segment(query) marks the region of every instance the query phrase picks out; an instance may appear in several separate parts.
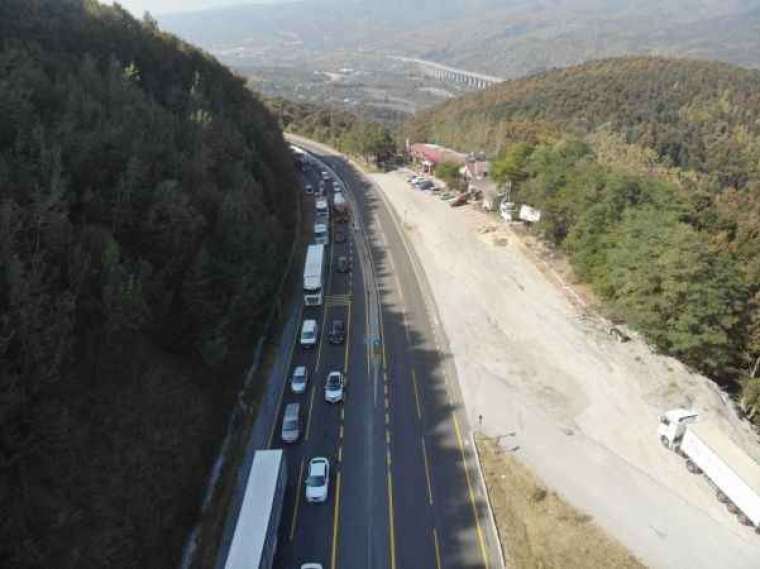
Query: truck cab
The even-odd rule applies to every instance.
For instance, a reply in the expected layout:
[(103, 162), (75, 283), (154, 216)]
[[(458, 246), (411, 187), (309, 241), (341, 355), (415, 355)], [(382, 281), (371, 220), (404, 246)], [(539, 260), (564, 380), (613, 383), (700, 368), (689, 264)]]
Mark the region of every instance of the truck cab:
[(660, 416), (658, 431), (658, 435), (663, 445), (667, 448), (676, 450), (678, 448), (686, 430), (687, 425), (696, 421), (698, 417), (698, 412), (682, 409), (673, 409)]

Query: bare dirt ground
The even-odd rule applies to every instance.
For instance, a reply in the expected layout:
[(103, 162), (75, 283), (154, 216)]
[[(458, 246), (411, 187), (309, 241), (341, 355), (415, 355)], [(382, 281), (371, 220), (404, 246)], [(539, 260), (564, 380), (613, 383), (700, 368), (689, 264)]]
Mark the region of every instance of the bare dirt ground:
[(498, 445), (493, 439), (479, 438), (476, 442), (498, 530), (502, 540), (510, 544), (505, 556), (510, 569), (644, 569), (646, 568), (619, 543), (611, 538), (586, 514), (580, 512), (565, 502), (557, 493), (547, 489), (531, 471)]
[(573, 285), (566, 267), (537, 242), (501, 223), (496, 217), (469, 206), (455, 209), (431, 194), (410, 189), (400, 172), (373, 175), (422, 265), (449, 340), (471, 424), (478, 425), (482, 416), (482, 432), (494, 438), (571, 504), (586, 513), (651, 569), (757, 569), (760, 565), (760, 537), (739, 523), (719, 504), (705, 479), (687, 473), (683, 460), (661, 447), (656, 436), (657, 418), (666, 409), (682, 406), (698, 409), (702, 420), (712, 421), (758, 459), (760, 446), (750, 428), (738, 419), (723, 393), (708, 379), (692, 372), (674, 359), (654, 354), (641, 338), (619, 344), (607, 333), (610, 325), (593, 310), (591, 294)]

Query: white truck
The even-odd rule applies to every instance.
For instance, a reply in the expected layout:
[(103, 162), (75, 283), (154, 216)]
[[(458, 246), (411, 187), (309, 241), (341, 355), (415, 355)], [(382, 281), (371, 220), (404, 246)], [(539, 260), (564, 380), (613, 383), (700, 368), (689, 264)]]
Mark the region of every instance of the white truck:
[(325, 245), (321, 244), (317, 244), (308, 246), (303, 278), (304, 302), (306, 306), (321, 306), (323, 299), (323, 295), (325, 264)]
[(658, 434), (663, 445), (685, 458), (687, 470), (695, 474), (702, 474), (715, 489), (717, 499), (726, 505), (727, 509), (736, 516), (741, 523), (753, 527), (760, 535), (760, 465), (736, 445), (728, 437), (709, 422), (697, 422), (698, 412), (682, 409), (673, 409), (661, 415)]

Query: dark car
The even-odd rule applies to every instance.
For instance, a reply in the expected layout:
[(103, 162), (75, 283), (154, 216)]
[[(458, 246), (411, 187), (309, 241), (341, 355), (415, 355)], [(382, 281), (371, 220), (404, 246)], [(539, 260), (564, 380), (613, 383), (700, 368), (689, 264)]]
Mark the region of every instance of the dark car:
[(341, 273), (347, 273), (350, 267), (348, 259), (346, 256), (339, 256), (337, 260), (337, 271)]
[(448, 203), (452, 207), (457, 207), (462, 206), (466, 204), (468, 200), (468, 196), (465, 194), (461, 194), (453, 200)]
[(329, 342), (332, 344), (342, 344), (345, 340), (345, 335), (346, 335), (344, 322), (341, 320), (333, 320), (331, 323), (328, 335)]
[(340, 231), (336, 231), (334, 238), (335, 242), (338, 243), (344, 243), (346, 240), (346, 236), (344, 232)]

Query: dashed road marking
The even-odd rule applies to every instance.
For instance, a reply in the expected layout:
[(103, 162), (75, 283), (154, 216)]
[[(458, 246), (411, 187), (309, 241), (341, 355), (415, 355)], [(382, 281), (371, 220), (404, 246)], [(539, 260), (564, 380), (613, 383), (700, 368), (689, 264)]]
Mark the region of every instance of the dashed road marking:
[(436, 569), (441, 569), (441, 561), (439, 543), (437, 532), (436, 528), (433, 528), (433, 535), (434, 547), (436, 563)]
[(425, 436), (421, 437), (422, 449), (423, 460), (427, 486), (429, 503), (432, 507), (433, 503), (432, 486), (426, 447), (424, 437)]
[(289, 537), (290, 541), (293, 541), (296, 527), (296, 522), (300, 504), (302, 483), (305, 461), (302, 459), (300, 466), (297, 486), (296, 487), (296, 500), (291, 521), (291, 525)]
[(309, 406), (307, 422), (307, 426), (304, 438), (308, 442), (310, 434), (311, 421), (313, 413), (313, 406), (315, 394), (317, 390), (315, 385), (311, 390), (310, 404)]
[(416, 373), (414, 369), (412, 369), (411, 373), (413, 389), (415, 400), (416, 409), (418, 418), (421, 420), (421, 409), (416, 378)]
[(335, 500), (333, 518), (333, 532), (331, 550), (331, 569), (336, 569), (337, 554), (339, 519), (339, 514), (341, 487), (341, 472), (338, 470), (336, 481), (336, 485)]

